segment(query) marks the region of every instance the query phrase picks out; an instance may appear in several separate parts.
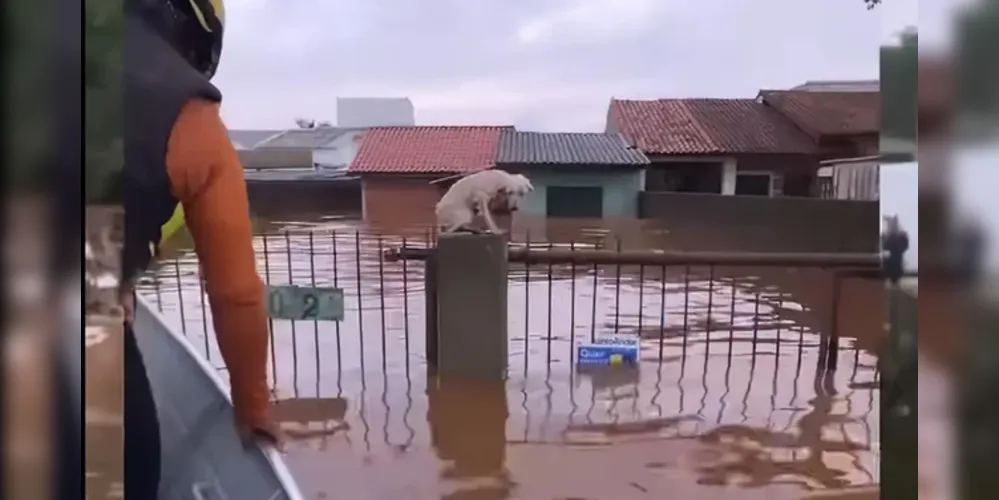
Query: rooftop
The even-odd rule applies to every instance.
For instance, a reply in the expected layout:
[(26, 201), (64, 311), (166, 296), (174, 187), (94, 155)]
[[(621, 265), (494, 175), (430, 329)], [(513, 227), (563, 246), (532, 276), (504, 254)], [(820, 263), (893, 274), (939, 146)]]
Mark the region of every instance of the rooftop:
[(813, 153), (816, 147), (813, 140), (773, 109), (753, 99), (718, 99), (697, 98), (693, 99), (612, 100), (609, 118), (621, 134), (646, 154), (704, 155), (711, 154), (761, 153)]
[(366, 133), (357, 154), (349, 168), (350, 173), (454, 174), (475, 172), (494, 166), (501, 131), (513, 128), (501, 126), (403, 126), (399, 127), (374, 127)]
[(513, 130), (504, 130), (500, 137), (496, 162), (510, 164), (561, 165), (644, 165), (650, 162), (640, 150), (630, 146), (619, 134), (589, 133), (558, 133), (524, 132)]
[(760, 99), (814, 137), (822, 135), (845, 135), (878, 133), (880, 129), (880, 92), (813, 92), (798, 90), (762, 90), (759, 94)]

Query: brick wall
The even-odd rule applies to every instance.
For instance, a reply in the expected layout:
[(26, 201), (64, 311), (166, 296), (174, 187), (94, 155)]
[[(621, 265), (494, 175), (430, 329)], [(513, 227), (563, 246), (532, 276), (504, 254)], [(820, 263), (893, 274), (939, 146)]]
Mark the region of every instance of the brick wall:
[(370, 177), (363, 180), (364, 218), (371, 225), (389, 228), (398, 228), (416, 226), (432, 226), (435, 219), (434, 208), (443, 193), (443, 188), (435, 184), (430, 184), (431, 178), (402, 178)]

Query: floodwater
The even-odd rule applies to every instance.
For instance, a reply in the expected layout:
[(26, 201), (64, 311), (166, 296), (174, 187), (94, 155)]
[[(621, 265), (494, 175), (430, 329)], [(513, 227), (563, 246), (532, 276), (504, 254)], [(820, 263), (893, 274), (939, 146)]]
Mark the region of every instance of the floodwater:
[[(270, 283), (341, 287), (346, 295), (346, 318), (338, 323), (274, 321), (271, 366), (278, 418), (301, 438), (289, 444), (286, 460), (308, 498), (517, 499), (768, 498), (806, 498), (819, 492), (843, 491), (841, 498), (876, 498), (879, 401), (875, 358), (870, 352), (884, 334), (882, 284), (848, 279), (836, 320), (841, 333), (839, 369), (830, 373), (818, 369), (818, 340), (832, 325), (831, 276), (816, 270), (626, 268), (511, 265), (509, 296), (510, 357), (507, 384), (487, 385), (429, 378), (425, 372), (422, 262), (384, 262), (379, 251), (403, 243), (425, 245), (424, 228), (372, 227), (347, 218), (299, 218), (266, 222), (256, 242), (260, 272)], [(142, 290), (225, 375), (192, 254), (181, 247)], [(541, 230), (529, 224), (514, 227), (513, 241), (577, 246), (683, 248), (657, 228), (615, 222), (613, 233), (589, 222), (570, 225), (548, 221)], [(573, 345), (612, 333), (638, 333), (643, 340), (638, 368), (582, 372), (573, 369)]]
[(88, 317), (85, 328), (85, 437), (85, 487), (87, 498), (91, 500), (109, 500), (123, 498), (123, 479), (124, 465), (122, 460), (123, 442), (122, 364), (123, 334), (120, 317)]

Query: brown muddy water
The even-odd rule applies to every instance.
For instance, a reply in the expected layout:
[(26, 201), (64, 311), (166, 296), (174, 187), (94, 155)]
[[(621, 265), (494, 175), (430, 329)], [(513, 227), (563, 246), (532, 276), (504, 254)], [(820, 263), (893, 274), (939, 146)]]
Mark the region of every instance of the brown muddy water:
[[(508, 383), (494, 386), (427, 378), (425, 373), (423, 263), (383, 261), (380, 250), (403, 243), (426, 244), (426, 228), (373, 227), (348, 218), (299, 217), (261, 222), (256, 242), (260, 274), (273, 284), (338, 286), (346, 293), (346, 317), (341, 323), (273, 322), (272, 374), (278, 419), (308, 436), (289, 444), (286, 460), (308, 498), (320, 499), (502, 499), (807, 498), (822, 491), (843, 490), (843, 498), (875, 498), (879, 440), (876, 359), (870, 351), (884, 333), (882, 284), (856, 280), (846, 282), (838, 316), (842, 338), (839, 369), (832, 374), (818, 370), (818, 340), (832, 322), (831, 276), (819, 270), (683, 269), (547, 266), (511, 265), (509, 292), (510, 363)], [(189, 243), (180, 241), (174, 255), (142, 289), (225, 376)], [(514, 223), (514, 242), (632, 248), (695, 249), (699, 244), (642, 222), (568, 223), (548, 221), (542, 225)], [(614, 332), (637, 333), (644, 339), (638, 368), (581, 373), (572, 366), (573, 345)], [(724, 235), (703, 235), (723, 242)]]

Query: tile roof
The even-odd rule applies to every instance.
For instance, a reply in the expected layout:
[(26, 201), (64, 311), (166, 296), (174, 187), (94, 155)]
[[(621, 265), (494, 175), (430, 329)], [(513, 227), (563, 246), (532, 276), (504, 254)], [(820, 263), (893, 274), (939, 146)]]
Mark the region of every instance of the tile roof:
[(233, 143), (237, 150), (247, 150), (251, 149), (259, 143), (267, 139), (282, 133), (282, 130), (229, 130), (229, 138)]
[(401, 126), (397, 127), (373, 127), (365, 134), (360, 147), (349, 169), (351, 173), (446, 174), (474, 172), (494, 166), (501, 131), (513, 127), (491, 126)]
[(816, 148), (814, 141), (778, 113), (753, 99), (699, 99), (612, 100), (609, 117), (622, 135), (646, 154), (700, 155), (750, 153), (813, 153)]
[(636, 148), (632, 147), (618, 134), (591, 133), (558, 133), (524, 132), (513, 130), (504, 130), (500, 137), (496, 162), (510, 164), (577, 165), (644, 165), (649, 163), (648, 158)]
[(880, 131), (880, 91), (852, 92), (817, 92), (786, 90), (762, 90), (759, 95), (764, 103), (772, 107), (814, 137), (821, 135), (860, 134), (876, 133)]
[(302, 129), (289, 129), (258, 144), (255, 148), (274, 149), (278, 148), (285, 149), (313, 149), (320, 148), (328, 144), (338, 137), (353, 129), (348, 129), (333, 127), (318, 127), (320, 128)]

